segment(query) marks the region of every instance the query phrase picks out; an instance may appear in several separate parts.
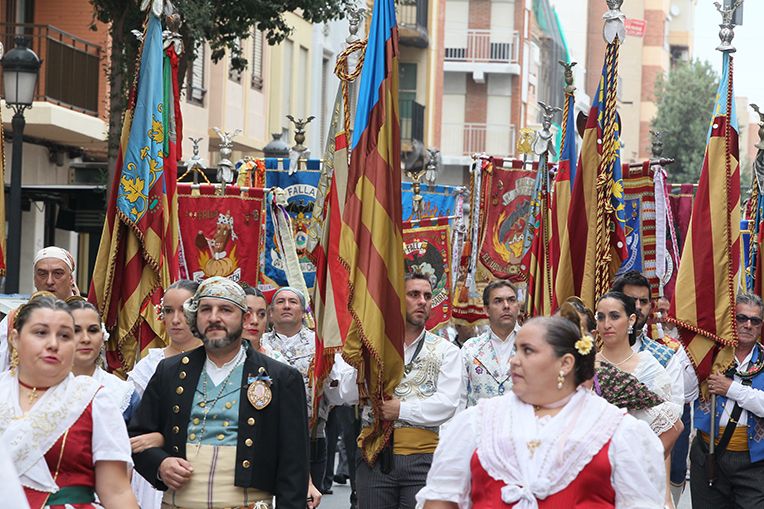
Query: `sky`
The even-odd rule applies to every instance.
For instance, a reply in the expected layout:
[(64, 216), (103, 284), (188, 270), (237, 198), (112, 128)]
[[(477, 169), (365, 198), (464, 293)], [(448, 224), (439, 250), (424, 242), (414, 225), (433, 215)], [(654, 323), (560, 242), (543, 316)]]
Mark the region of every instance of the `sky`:
[[(746, 96), (750, 103), (755, 103), (764, 107), (764, 60), (761, 55), (764, 50), (764, 0), (746, 0), (743, 5), (744, 16), (743, 25), (735, 28), (735, 36), (732, 43), (738, 51), (734, 55), (734, 84), (736, 96)], [(721, 73), (722, 54), (715, 50), (720, 41), (718, 34), (721, 16), (713, 5), (714, 0), (698, 0), (696, 8), (694, 42), (694, 57), (711, 63), (718, 73)], [(749, 114), (754, 115), (752, 109)]]

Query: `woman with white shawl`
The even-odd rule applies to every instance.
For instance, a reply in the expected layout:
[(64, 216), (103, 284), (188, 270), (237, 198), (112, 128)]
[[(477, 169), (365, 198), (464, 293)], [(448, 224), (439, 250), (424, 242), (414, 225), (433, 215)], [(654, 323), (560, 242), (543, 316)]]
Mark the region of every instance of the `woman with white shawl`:
[(661, 443), (645, 424), (581, 386), (594, 376), (594, 340), (588, 335), (583, 337), (573, 324), (563, 318), (536, 318), (526, 323), (516, 335), (516, 352), (511, 361), (513, 384), (512, 393), (483, 401), (458, 415), (443, 433), (425, 487), (417, 496), (418, 506), (426, 509), (491, 508), (504, 504), (515, 509), (558, 508), (597, 509), (601, 508), (654, 509), (662, 507), (665, 478)]

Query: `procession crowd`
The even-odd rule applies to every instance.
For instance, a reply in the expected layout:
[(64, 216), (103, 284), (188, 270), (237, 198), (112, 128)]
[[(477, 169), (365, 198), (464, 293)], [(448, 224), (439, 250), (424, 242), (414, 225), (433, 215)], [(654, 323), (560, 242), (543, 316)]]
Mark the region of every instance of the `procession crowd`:
[[(363, 396), (362, 376), (338, 354), (321, 390), (311, 388), (316, 352), (315, 333), (305, 324), (307, 297), (291, 286), (276, 289), (269, 304), (257, 288), (216, 276), (198, 283), (182, 279), (165, 289), (160, 311), (169, 345), (149, 350), (123, 380), (104, 370), (105, 329), (97, 309), (81, 297), (74, 283), (75, 260), (63, 248), (47, 247), (34, 260), (35, 295), (0, 323), (0, 476), (5, 508), (268, 508), (316, 508), (334, 481), (351, 483), (351, 508), (654, 508), (673, 507), (684, 489), (688, 467), (693, 508), (764, 508), (764, 353), (759, 342), (764, 308), (759, 296), (739, 293), (736, 301), (737, 343), (734, 364), (728, 371), (711, 375), (702, 394), (691, 361), (666, 316), (668, 301), (652, 301), (650, 281), (636, 271), (622, 274), (590, 310), (577, 297), (566, 300), (554, 317), (523, 318), (517, 288), (505, 280), (490, 281), (482, 294), (489, 325), (481, 331), (456, 326), (441, 336), (425, 329), (432, 305), (432, 284), (428, 276), (409, 272), (405, 277), (405, 329), (401, 380), (391, 397), (374, 410)], [(373, 427), (375, 418), (394, 423), (386, 446), (369, 457), (355, 442)], [(338, 445), (347, 465), (333, 468)]]

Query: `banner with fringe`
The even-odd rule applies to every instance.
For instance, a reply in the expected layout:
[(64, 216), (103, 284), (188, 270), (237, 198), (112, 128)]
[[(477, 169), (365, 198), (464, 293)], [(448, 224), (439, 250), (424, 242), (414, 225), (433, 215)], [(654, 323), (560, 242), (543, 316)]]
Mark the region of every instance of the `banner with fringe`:
[(437, 223), (432, 226), (411, 227), (411, 223), (404, 223), (403, 237), (404, 253), (404, 261), (407, 272), (417, 272), (429, 277), (433, 290), (431, 314), (426, 324), (427, 330), (436, 330), (449, 323), (451, 316), (451, 269), (450, 230), (448, 218), (437, 218), (428, 224)]
[(627, 255), (616, 274), (621, 274), (635, 269), (649, 279), (651, 284), (652, 292), (651, 298), (656, 299), (658, 295), (659, 282), (656, 275), (656, 214), (655, 191), (649, 161), (645, 161), (639, 168), (630, 169), (627, 163), (623, 167), (623, 173), (625, 216), (625, 234)]
[[(318, 158), (305, 161), (305, 168), (290, 172), (288, 159), (265, 158), (266, 175), (266, 186), (270, 188), (277, 187), (285, 190), (288, 203), (286, 207), (292, 221), (295, 244), (301, 268), (307, 288), (313, 288), (315, 281), (316, 267), (311, 259), (308, 247), (308, 230), (317, 193), (317, 188), (321, 173), (321, 162)], [(269, 213), (266, 218), (266, 222), (263, 269), (259, 286), (265, 291), (288, 285), (286, 270), (286, 261), (279, 248), (276, 236), (275, 226)]]
[(213, 184), (202, 184), (197, 186), (181, 182), (178, 186), (178, 207), (182, 245), (181, 266), (181, 277), (198, 281), (214, 276), (227, 277), (237, 282), (242, 281), (254, 286), (258, 280), (264, 209), (264, 191), (259, 188), (242, 188), (230, 185), (226, 186), (224, 195), (216, 194), (220, 187)]
[(483, 228), (480, 236), (478, 262), (478, 272), (482, 272), (488, 277), (504, 279), (517, 283), (527, 280), (527, 272), (522, 270), (522, 261), (525, 254), (524, 243), (524, 233), (530, 210), (536, 175), (536, 169), (525, 169), (522, 161), (494, 158), (484, 171), (485, 172), (480, 204)]

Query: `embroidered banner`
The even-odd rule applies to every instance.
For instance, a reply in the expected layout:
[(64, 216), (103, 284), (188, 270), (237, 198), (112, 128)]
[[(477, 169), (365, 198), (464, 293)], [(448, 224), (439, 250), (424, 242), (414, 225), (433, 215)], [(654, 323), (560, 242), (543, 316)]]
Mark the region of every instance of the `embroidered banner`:
[(253, 285), (258, 281), (264, 210), (264, 190), (259, 188), (242, 189), (231, 185), (226, 186), (225, 195), (214, 194), (218, 186), (211, 184), (200, 184), (196, 190), (190, 183), (178, 183), (178, 206), (181, 241), (181, 277), (198, 281), (213, 276), (228, 277), (235, 281), (243, 281)]
[[(316, 269), (307, 252), (307, 232), (312, 215), (321, 168), (321, 160), (311, 159), (305, 162), (305, 167), (289, 174), (289, 159), (266, 158), (266, 187), (280, 187), (286, 192), (288, 204), (287, 209), (292, 220), (296, 248), (306, 285), (309, 289), (314, 286)], [(274, 227), (270, 214), (266, 214), (266, 221), (263, 269), (259, 285), (262, 290), (269, 290), (288, 285), (283, 258), (276, 243)]]
[(618, 271), (619, 275), (628, 271), (635, 270), (647, 277), (653, 290), (651, 298), (658, 298), (659, 282), (656, 273), (656, 216), (654, 183), (650, 171), (649, 162), (645, 162), (641, 167), (630, 170), (628, 165), (624, 165), (623, 171), (625, 214), (625, 228), (627, 256)]
[(408, 221), (426, 218), (447, 217), (455, 214), (455, 207), (458, 195), (463, 188), (445, 185), (436, 185), (420, 184), (420, 194), (422, 198), (419, 202), (421, 213), (417, 215), (414, 209), (414, 184), (410, 182), (403, 182), (401, 186), (403, 221)]
[(451, 305), (450, 301), (451, 285), (451, 270), (450, 231), (447, 218), (439, 218), (439, 224), (433, 226), (411, 227), (411, 223), (404, 223), (403, 239), (404, 251), (404, 261), (407, 272), (417, 272), (429, 277), (433, 289), (432, 310), (426, 325), (427, 330), (435, 330), (447, 324), (451, 317)]
[(482, 191), (481, 204), (483, 229), (481, 233), (480, 248), (478, 260), (479, 270), (495, 278), (506, 279), (518, 283), (526, 280), (527, 274), (521, 268), (521, 262), (525, 253), (524, 246), (524, 232), (530, 209), (536, 174), (536, 169), (523, 169), (523, 162), (518, 160), (504, 161), (500, 159), (493, 159), (493, 164), (488, 166)]

